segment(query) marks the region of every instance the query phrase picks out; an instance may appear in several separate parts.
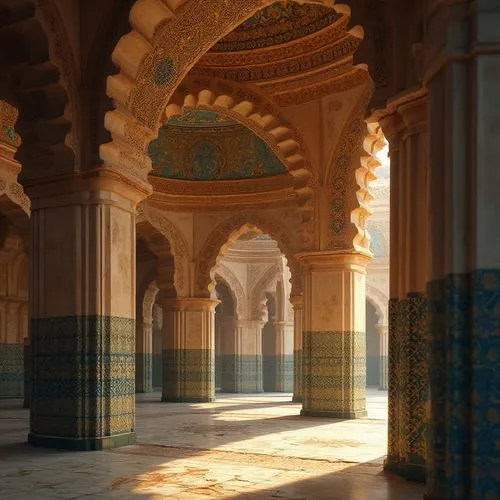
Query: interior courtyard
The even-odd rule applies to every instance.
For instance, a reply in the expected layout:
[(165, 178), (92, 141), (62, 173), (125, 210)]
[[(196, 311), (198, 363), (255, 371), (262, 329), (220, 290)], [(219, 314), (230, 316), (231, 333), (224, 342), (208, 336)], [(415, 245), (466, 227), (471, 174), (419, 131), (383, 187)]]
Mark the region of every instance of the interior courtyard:
[(123, 499), (500, 500), (500, 238), (497, 229), (500, 212), (500, 2), (493, 0), (149, 0), (0, 0), (0, 385), (0, 499)]

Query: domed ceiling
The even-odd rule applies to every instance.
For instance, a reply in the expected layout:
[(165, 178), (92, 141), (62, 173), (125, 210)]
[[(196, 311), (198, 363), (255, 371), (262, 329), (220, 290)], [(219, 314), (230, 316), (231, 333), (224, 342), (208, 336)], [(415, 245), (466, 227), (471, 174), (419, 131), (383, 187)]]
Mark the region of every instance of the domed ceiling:
[(152, 175), (171, 179), (204, 181), (252, 179), (287, 174), (287, 169), (265, 142), (241, 124), (213, 111), (197, 109), (192, 109), (179, 116), (169, 119), (160, 130), (158, 138), (151, 143), (149, 152), (153, 165)]
[(316, 5), (301, 5), (295, 2), (279, 1), (259, 11), (213, 47), (209, 52), (232, 52), (254, 50), (287, 43), (308, 36), (321, 30), (338, 21), (342, 17), (332, 9)]
[[(303, 99), (313, 100), (321, 94), (326, 94), (332, 91), (334, 79), (344, 77), (348, 71), (354, 72), (351, 58), (361, 42), (360, 37), (349, 31), (350, 17), (320, 5), (301, 4), (290, 1), (279, 1), (261, 10), (212, 47), (191, 71), (190, 76), (205, 76), (256, 84), (263, 90), (276, 98), (278, 104), (287, 105), (295, 100), (290, 95), (295, 90), (314, 86), (303, 94)], [(353, 85), (360, 83), (356, 78)]]

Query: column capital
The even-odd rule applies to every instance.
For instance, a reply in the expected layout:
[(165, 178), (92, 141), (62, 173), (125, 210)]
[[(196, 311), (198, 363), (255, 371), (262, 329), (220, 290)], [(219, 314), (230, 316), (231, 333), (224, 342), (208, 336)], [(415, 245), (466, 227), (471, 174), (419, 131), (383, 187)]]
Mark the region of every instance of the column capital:
[(23, 185), (24, 189), (32, 201), (32, 209), (41, 208), (47, 206), (60, 206), (66, 204), (79, 204), (112, 203), (117, 204), (124, 199), (129, 201), (134, 210), (138, 203), (149, 196), (152, 192), (152, 186), (130, 178), (112, 169), (100, 167), (90, 170), (72, 172), (34, 180), (24, 180)]
[(329, 269), (340, 269), (350, 267), (355, 270), (366, 272), (366, 267), (372, 260), (372, 255), (367, 251), (319, 251), (315, 252), (306, 252), (295, 254), (296, 259), (304, 268)]
[(284, 328), (289, 327), (293, 327), (294, 325), (293, 321), (273, 321), (275, 322), (271, 323), (277, 327), (282, 327)]
[(304, 299), (303, 295), (298, 295), (290, 297), (290, 302), (295, 310), (296, 309), (302, 309), (304, 305)]
[(204, 298), (160, 298), (156, 301), (164, 311), (209, 311), (213, 312), (220, 302), (219, 300)]
[(258, 319), (237, 319), (235, 323), (237, 328), (238, 327), (258, 327), (262, 328), (264, 326), (265, 322), (265, 321)]

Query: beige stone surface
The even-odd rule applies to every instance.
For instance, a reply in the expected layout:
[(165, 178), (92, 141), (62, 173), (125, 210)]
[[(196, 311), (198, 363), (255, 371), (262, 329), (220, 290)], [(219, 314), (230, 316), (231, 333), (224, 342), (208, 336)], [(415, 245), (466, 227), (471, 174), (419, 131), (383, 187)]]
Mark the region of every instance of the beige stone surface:
[(369, 398), (369, 418), (353, 422), (299, 417), (299, 405), (289, 403), (290, 397), (265, 394), (257, 396), (233, 396), (221, 395), (216, 403), (198, 405), (157, 403), (158, 394), (140, 395), (137, 405), (137, 422), (138, 444), (110, 451), (87, 453), (68, 453), (31, 448), (24, 443), (28, 425), (28, 411), (19, 409), (19, 403), (0, 401), (0, 469), (1, 495), (4, 500), (93, 499), (210, 499), (259, 500), (278, 498), (289, 500), (421, 500), (424, 487), (382, 472), (381, 463), (386, 448), (386, 392), (372, 391)]

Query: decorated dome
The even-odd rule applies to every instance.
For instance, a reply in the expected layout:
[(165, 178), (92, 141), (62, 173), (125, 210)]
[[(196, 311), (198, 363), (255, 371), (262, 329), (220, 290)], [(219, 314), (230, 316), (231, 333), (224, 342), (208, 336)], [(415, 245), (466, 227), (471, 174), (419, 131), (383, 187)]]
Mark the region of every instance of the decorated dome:
[(153, 164), (152, 175), (173, 179), (204, 181), (250, 179), (287, 174), (287, 169), (280, 160), (264, 141), (243, 125), (213, 111), (192, 109), (182, 115), (171, 118), (160, 130), (158, 138), (150, 145), (150, 154)]

